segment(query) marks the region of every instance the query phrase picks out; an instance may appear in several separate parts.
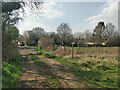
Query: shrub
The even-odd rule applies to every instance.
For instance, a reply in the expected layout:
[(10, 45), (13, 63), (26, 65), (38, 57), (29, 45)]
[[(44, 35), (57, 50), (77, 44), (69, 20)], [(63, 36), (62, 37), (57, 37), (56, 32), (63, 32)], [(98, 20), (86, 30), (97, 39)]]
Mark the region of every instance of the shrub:
[(33, 55), (33, 53), (29, 53), (28, 55)]
[(62, 56), (58, 57), (60, 58), (64, 57)]

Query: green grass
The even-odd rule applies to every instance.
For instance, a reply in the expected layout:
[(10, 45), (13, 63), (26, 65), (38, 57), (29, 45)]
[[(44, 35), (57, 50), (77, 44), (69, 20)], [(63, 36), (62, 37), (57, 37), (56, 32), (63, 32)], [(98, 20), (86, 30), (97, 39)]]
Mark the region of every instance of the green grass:
[[(81, 63), (79, 63), (73, 59), (62, 58), (58, 57), (54, 57), (53, 59), (59, 62), (66, 67), (73, 73), (77, 76), (84, 81), (87, 81), (88, 82), (95, 87), (106, 88), (117, 88), (118, 86), (118, 66), (117, 66), (112, 63), (103, 61), (98, 61), (98, 62), (91, 60), (93, 61), (84, 61)], [(50, 58), (51, 58), (50, 55), (52, 56), (51, 54), (43, 52), (42, 56), (43, 55), (47, 57)], [(101, 57), (101, 59), (104, 59), (104, 57)]]
[(31, 55), (31, 60), (38, 60), (39, 58), (35, 55)]
[(56, 56), (52, 54), (47, 53), (44, 55), (48, 58), (52, 58), (51, 59), (56, 57)]
[(2, 84), (3, 88), (13, 88), (17, 82), (20, 74), (21, 73), (22, 63), (22, 58), (19, 56), (17, 56), (13, 58), (4, 63), (2, 67)]

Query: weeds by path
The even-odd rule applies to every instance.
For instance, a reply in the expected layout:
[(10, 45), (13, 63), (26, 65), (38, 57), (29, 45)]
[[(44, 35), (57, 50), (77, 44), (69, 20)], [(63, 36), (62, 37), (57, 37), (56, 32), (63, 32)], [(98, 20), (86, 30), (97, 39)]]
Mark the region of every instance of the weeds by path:
[(73, 59), (69, 59), (65, 58), (57, 57), (48, 53), (42, 51), (42, 53), (40, 53), (48, 58), (51, 58), (59, 62), (66, 67), (73, 73), (77, 76), (84, 81), (88, 82), (93, 85), (95, 86), (93, 87), (108, 88), (116, 88), (120, 87), (118, 85), (118, 66), (110, 62), (101, 61), (97, 61), (91, 60), (92, 61), (87, 60), (89, 61), (84, 61), (80, 63), (79, 63)]
[[(37, 64), (38, 68), (38, 69), (42, 75), (46, 76), (51, 86), (51, 83), (54, 83), (54, 86), (51, 87), (55, 87), (56, 84), (58, 87), (67, 88), (82, 88), (93, 87), (89, 84), (86, 83), (88, 82), (84, 82), (79, 79), (73, 74), (70, 72), (62, 65), (58, 62), (54, 60), (51, 60), (54, 58), (54, 54), (53, 56), (51, 55), (50, 57), (50, 54), (44, 54), (45, 56), (49, 55), (47, 56), (51, 59), (46, 58), (43, 56), (38, 55), (38, 52), (37, 55), (31, 55), (31, 59)], [(39, 53), (42, 54), (44, 53)]]
[(20, 74), (21, 73), (22, 65), (22, 58), (19, 56), (14, 56), (16, 57), (12, 58), (3, 64), (2, 69), (2, 84), (3, 88), (13, 88), (17, 82)]

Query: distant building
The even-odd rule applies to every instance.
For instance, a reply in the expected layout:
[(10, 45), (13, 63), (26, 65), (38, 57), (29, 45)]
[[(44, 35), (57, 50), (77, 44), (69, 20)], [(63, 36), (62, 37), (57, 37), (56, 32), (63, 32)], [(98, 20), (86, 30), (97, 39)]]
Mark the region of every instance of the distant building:
[(24, 43), (19, 41), (17, 43), (18, 46), (24, 46)]
[(100, 44), (105, 45), (106, 45), (106, 42), (104, 42)]
[(96, 43), (90, 42), (87, 42), (83, 44), (87, 45), (94, 45)]
[(21, 44), (21, 42), (18, 42), (18, 46), (22, 45)]
[[(97, 45), (97, 43), (91, 42), (87, 42), (83, 44), (85, 45), (92, 46)], [(106, 45), (106, 42), (102, 42), (101, 45), (104, 46)]]

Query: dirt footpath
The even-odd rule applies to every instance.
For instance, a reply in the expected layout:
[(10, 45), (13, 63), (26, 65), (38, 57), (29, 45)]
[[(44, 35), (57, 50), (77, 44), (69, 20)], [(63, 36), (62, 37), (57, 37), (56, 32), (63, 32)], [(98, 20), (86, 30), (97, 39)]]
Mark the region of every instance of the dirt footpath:
[(43, 56), (38, 55), (38, 57), (39, 57), (41, 61), (43, 61), (47, 64), (52, 68), (52, 72), (59, 78), (59, 83), (63, 86), (65, 87), (63, 88), (86, 88), (91, 86), (89, 85), (85, 83), (84, 83), (78, 79), (75, 75), (71, 73), (66, 69), (64, 68), (66, 67), (64, 67), (58, 62), (54, 60), (46, 58), (47, 57)]
[[(20, 51), (21, 55), (26, 55), (24, 59), (23, 57), (23, 63), (24, 61), (23, 65), (23, 69), (19, 79), (18, 85), (16, 85), (16, 88), (40, 88), (47, 87), (50, 85), (48, 83), (44, 83), (46, 80), (45, 76), (40, 75), (36, 67), (34, 62), (32, 61), (31, 61), (30, 57), (25, 54), (24, 51)], [(31, 54), (31, 51), (30, 52)]]
[[(23, 59), (23, 69), (19, 79), (18, 85), (17, 83), (16, 88), (57, 88), (55, 87), (59, 88), (59, 87), (62, 88), (85, 88), (89, 87), (89, 85), (85, 83), (84, 83), (73, 74), (71, 73), (63, 66), (58, 62), (54, 60), (50, 59), (47, 58), (43, 56), (37, 55), (40, 59), (40, 61), (46, 62), (44, 63), (50, 67), (50, 68), (45, 67), (43, 68), (39, 66), (38, 67), (41, 68), (41, 71), (39, 71), (36, 65), (34, 62), (34, 61), (31, 60), (29, 55), (27, 54), (31, 53), (35, 54), (36, 53), (31, 50), (27, 50), (23, 49), (24, 50), (20, 50), (20, 53), (23, 57), (25, 54), (25, 57)], [(55, 77), (56, 76), (53, 80), (58, 79), (58, 80), (57, 84), (55, 84), (51, 83), (52, 81), (53, 83), (52, 79), (50, 83), (50, 80), (48, 82), (48, 78), (46, 78), (47, 74), (46, 75), (42, 73), (47, 73), (47, 70), (48, 70), (52, 71), (52, 75), (53, 73)], [(58, 87), (56, 85), (60, 85)]]

